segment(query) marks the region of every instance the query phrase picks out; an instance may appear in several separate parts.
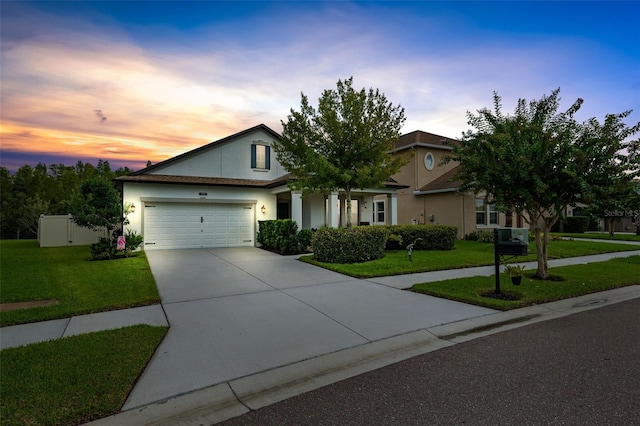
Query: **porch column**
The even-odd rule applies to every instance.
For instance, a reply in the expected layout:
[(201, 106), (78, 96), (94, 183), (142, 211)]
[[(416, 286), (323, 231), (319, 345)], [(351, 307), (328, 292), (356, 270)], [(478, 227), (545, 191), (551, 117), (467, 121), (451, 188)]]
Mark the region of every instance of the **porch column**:
[(332, 192), (328, 197), (328, 221), (327, 226), (338, 228), (339, 226), (339, 207), (340, 209), (339, 203), (338, 192)]
[(303, 223), (303, 218), (302, 195), (302, 191), (291, 191), (291, 219), (297, 223), (298, 229), (302, 229)]
[(393, 193), (388, 195), (389, 203), (389, 209), (388, 207), (389, 212), (389, 216), (388, 223), (391, 225), (397, 225), (398, 223), (397, 200), (397, 193), (395, 192)]

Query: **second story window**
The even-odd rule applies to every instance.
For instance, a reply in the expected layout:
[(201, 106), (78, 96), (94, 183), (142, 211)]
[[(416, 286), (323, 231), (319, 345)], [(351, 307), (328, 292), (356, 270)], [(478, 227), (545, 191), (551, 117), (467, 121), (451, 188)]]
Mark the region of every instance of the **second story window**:
[(258, 144), (251, 144), (251, 168), (259, 170), (270, 170), (270, 146)]

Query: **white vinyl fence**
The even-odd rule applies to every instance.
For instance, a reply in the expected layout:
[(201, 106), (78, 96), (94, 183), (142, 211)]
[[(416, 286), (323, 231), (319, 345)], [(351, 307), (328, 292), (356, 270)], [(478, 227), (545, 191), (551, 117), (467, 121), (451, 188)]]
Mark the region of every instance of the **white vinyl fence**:
[(98, 242), (100, 237), (108, 237), (108, 233), (106, 229), (95, 231), (85, 228), (77, 226), (72, 220), (71, 215), (43, 215), (39, 217), (38, 236), (39, 247), (52, 247), (82, 245), (87, 245)]

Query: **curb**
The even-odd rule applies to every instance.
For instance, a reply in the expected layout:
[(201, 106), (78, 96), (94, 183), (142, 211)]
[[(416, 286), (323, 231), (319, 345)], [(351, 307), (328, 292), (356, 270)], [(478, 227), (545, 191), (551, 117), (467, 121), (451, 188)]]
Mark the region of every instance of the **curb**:
[(89, 423), (91, 425), (150, 425), (211, 424), (218, 423), (300, 394), (417, 356), (471, 340), (520, 327), (570, 315), (640, 297), (640, 284), (611, 290), (483, 316), (415, 331), (343, 350), (230, 381), (133, 409)]

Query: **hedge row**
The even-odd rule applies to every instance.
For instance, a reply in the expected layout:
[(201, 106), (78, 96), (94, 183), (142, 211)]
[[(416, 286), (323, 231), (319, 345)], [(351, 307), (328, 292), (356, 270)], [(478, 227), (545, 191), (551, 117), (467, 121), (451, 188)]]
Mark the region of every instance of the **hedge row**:
[(385, 227), (390, 235), (387, 245), (387, 249), (392, 250), (406, 249), (407, 246), (415, 242), (414, 250), (449, 250), (453, 249), (457, 236), (457, 227), (446, 225), (389, 225)]
[(376, 259), (383, 257), (388, 234), (386, 227), (368, 226), (344, 228), (322, 228), (315, 232), (312, 239), (312, 246), (315, 259), (321, 262), (332, 263), (354, 263), (363, 262)]
[(266, 249), (282, 254), (290, 254), (307, 251), (311, 243), (312, 231), (304, 229), (298, 232), (297, 223), (289, 218), (284, 220), (273, 220), (259, 221), (259, 228), (257, 237), (257, 241)]
[[(588, 216), (568, 216), (559, 221), (553, 226), (552, 231), (557, 232), (562, 228), (562, 232), (573, 233), (584, 233), (588, 231), (591, 220)], [(559, 223), (562, 222), (562, 225)]]

